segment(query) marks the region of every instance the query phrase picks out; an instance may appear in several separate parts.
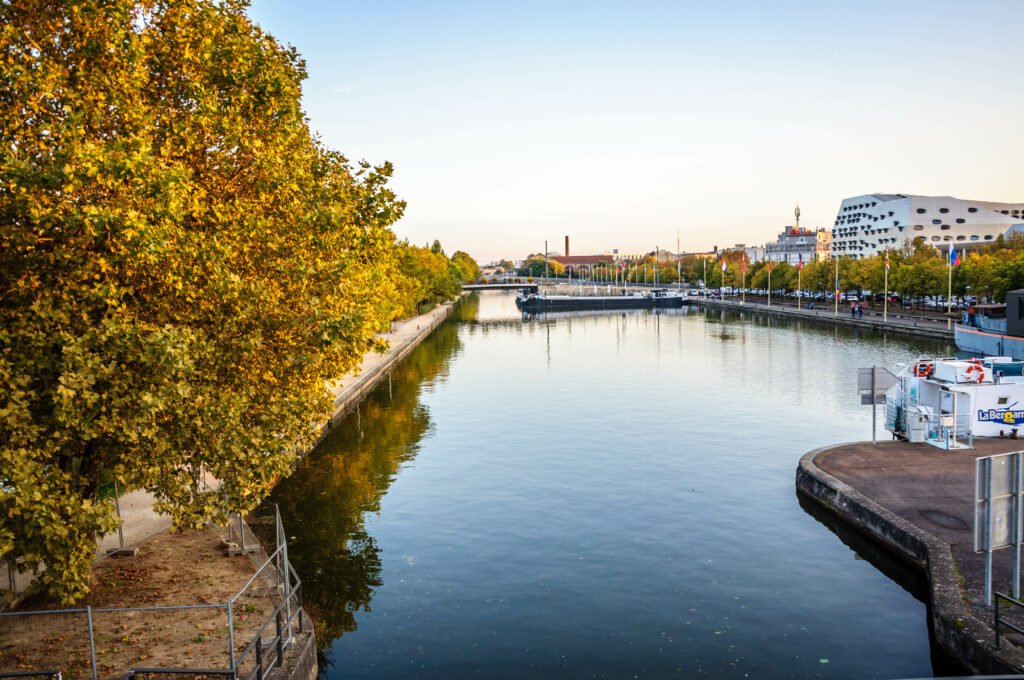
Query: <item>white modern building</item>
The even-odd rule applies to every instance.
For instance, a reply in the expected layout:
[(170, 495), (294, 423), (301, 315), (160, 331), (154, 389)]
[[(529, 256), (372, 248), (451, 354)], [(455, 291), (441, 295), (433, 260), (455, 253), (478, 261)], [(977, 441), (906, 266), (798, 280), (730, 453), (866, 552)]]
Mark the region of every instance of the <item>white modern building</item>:
[(869, 194), (843, 199), (832, 232), (832, 254), (837, 257), (849, 256), (857, 258), (869, 257), (885, 250), (902, 247), (905, 242), (922, 236), (928, 244), (947, 251), (952, 244), (961, 251), (993, 241), (997, 236), (1015, 230), (1024, 232), (1024, 203), (1011, 204), (959, 199), (948, 196), (923, 196), (900, 194)]

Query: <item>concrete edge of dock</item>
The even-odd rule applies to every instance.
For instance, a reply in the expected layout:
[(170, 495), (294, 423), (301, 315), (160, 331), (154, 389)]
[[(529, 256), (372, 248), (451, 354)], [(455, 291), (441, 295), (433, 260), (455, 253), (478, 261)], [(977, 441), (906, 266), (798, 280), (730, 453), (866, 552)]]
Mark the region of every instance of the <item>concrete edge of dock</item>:
[(796, 474), (797, 491), (817, 502), (847, 522), (854, 528), (885, 546), (896, 555), (922, 569), (928, 585), (930, 622), (936, 644), (973, 673), (984, 674), (1018, 674), (1024, 667), (1024, 652), (1005, 642), (998, 651), (994, 646), (994, 628), (970, 614), (962, 598), (957, 568), (949, 545), (888, 510), (817, 466), (815, 461), (819, 456), (844, 445), (840, 444), (818, 448), (802, 456)]
[(310, 450), (322, 441), (334, 426), (354, 409), (389, 373), (397, 365), (437, 328), (451, 316), (457, 301), (442, 302), (430, 312), (410, 320), (418, 324), (417, 332), (397, 345), (392, 345), (381, 360), (365, 371), (361, 371), (353, 382), (340, 391), (333, 400), (331, 416), (321, 427), (316, 441)]
[(826, 309), (814, 310), (814, 314), (807, 310), (799, 310), (787, 308), (780, 305), (767, 306), (753, 303), (742, 304), (738, 302), (709, 299), (702, 299), (697, 303), (702, 307), (707, 307), (770, 315), (784, 318), (825, 323), (854, 329), (887, 332), (925, 339), (954, 342), (954, 332), (946, 330), (884, 322), (880, 319), (854, 319), (842, 314), (838, 315)]

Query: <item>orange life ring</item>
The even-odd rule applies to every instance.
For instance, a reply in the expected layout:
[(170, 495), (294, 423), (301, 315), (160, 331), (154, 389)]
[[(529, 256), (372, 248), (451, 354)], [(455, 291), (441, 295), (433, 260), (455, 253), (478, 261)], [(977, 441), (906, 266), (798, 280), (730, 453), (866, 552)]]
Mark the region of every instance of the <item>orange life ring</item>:
[(923, 362), (918, 362), (914, 367), (913, 372), (916, 377), (925, 377), (929, 376), (932, 372), (934, 367), (931, 363)]
[(974, 359), (969, 362), (970, 364), (965, 373), (968, 378), (972, 378), (972, 373), (977, 373), (977, 379), (973, 382), (980, 383), (985, 379), (985, 370), (979, 359)]

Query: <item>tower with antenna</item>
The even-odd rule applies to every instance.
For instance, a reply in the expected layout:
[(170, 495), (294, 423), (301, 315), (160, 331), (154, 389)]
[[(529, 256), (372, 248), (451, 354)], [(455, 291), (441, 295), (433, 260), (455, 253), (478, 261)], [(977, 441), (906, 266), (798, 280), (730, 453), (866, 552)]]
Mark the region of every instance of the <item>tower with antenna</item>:
[(794, 212), (795, 217), (796, 221), (796, 229), (799, 230), (799, 222), (801, 211), (800, 212), (799, 204), (797, 202)]

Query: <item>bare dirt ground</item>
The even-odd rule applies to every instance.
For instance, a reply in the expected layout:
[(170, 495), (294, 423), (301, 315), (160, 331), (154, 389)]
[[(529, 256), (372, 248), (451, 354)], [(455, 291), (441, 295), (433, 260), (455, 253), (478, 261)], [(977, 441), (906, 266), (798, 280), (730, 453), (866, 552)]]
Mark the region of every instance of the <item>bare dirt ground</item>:
[[(137, 556), (107, 558), (94, 563), (92, 593), (72, 608), (92, 607), (97, 669), (101, 678), (120, 676), (129, 669), (143, 667), (224, 669), (229, 668), (227, 607), (181, 610), (106, 612), (94, 610), (130, 607), (210, 604), (224, 604), (243, 587), (256, 570), (255, 562), (246, 555), (228, 556), (215, 529), (209, 528), (185, 533), (162, 532), (139, 544)], [(68, 678), (91, 678), (86, 613), (0, 616), (0, 672), (49, 669), (63, 670)], [(237, 655), (247, 646), (281, 599), (272, 579), (261, 576), (234, 605), (234, 644)], [(15, 611), (59, 610), (65, 607), (38, 598), (21, 604)], [(273, 622), (264, 637), (275, 635)]]

